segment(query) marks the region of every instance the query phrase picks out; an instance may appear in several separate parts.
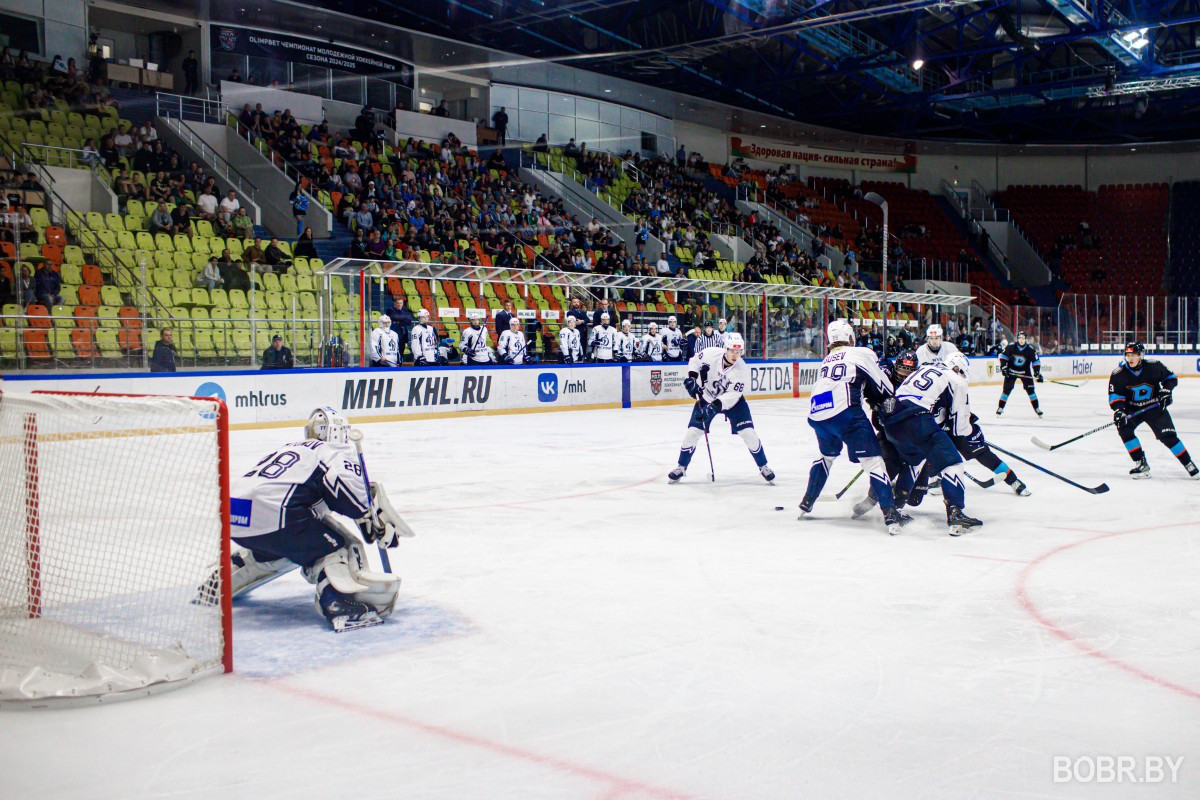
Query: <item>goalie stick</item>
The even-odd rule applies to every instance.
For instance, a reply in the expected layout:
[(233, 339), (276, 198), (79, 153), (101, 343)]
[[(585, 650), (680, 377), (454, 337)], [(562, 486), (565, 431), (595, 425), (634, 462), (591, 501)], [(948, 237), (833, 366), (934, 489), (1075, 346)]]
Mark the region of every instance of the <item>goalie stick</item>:
[[(356, 437), (351, 437), (357, 452), (364, 482), (366, 487), (368, 502), (372, 500), (371, 488), (361, 442), (362, 438), (360, 435)], [(385, 573), (391, 574), (392, 570), (386, 548), (383, 544), (377, 542), (377, 549), (379, 553), (383, 569)]]
[(1094, 487), (1088, 487), (1071, 480), (1050, 470), (998, 446), (988, 441), (987, 445), (994, 450), (1016, 459), (1021, 462), (1068, 484), (1091, 494), (1100, 494), (1108, 492), (1109, 488), (1106, 483), (1102, 483), (1098, 486)]
[[(1034, 445), (1045, 450), (1050, 451), (1060, 448), (1105, 429), (1115, 426), (1115, 421), (1105, 424), (1060, 443), (1051, 445), (1044, 442), (1036, 436), (1030, 438)], [(1160, 407), (1160, 403), (1154, 403), (1129, 416), (1133, 419), (1149, 411)]]

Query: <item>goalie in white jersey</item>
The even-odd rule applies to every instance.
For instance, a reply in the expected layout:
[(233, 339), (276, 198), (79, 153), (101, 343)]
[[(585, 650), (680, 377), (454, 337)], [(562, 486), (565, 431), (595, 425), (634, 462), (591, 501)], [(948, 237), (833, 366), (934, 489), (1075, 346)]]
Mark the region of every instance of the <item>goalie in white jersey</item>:
[(356, 442), (362, 438), (332, 407), (314, 410), (305, 429), (305, 440), (286, 444), (263, 457), (253, 468), (234, 480), (230, 491), (231, 537), (237, 547), (232, 554), (232, 595), (245, 593), (300, 566), (307, 581), (316, 585), (316, 606), (337, 632), (381, 623), (394, 609), (400, 581), (398, 576), (367, 570), (363, 541), (394, 548), (398, 537), (414, 535), (389, 503), (381, 484), (367, 484)]
[(511, 365), (519, 365), (525, 363), (526, 343), (524, 335), (520, 328), (520, 320), (515, 316), (509, 319), (509, 329), (500, 334), (497, 344), (497, 354), (501, 363)]
[(718, 414), (724, 414), (730, 425), (731, 432), (743, 439), (762, 476), (769, 482), (774, 480), (775, 474), (768, 465), (764, 450), (756, 431), (744, 392), (750, 386), (751, 370), (743, 359), (744, 343), (739, 333), (728, 333), (724, 347), (708, 348), (698, 353), (688, 362), (688, 376), (683, 383), (696, 402), (681, 447), (677, 466), (669, 473), (669, 480), (673, 483), (684, 477), (700, 438), (708, 432), (713, 421)]
[(558, 336), (559, 342), (559, 349), (562, 363), (567, 364), (579, 363), (583, 361), (583, 354), (580, 333), (576, 326), (578, 321), (575, 316), (567, 316), (566, 321), (566, 326), (560, 329)]
[(918, 365), (946, 362), (951, 356), (960, 354), (958, 348), (950, 342), (944, 340), (944, 332), (942, 326), (934, 324), (928, 327), (926, 333), (926, 341), (917, 350)]
[(494, 363), (489, 342), (489, 335), (486, 327), (479, 316), (471, 316), (469, 327), (463, 332), (460, 341), (460, 348), (462, 352), (462, 361), (463, 365), (474, 364), (487, 364)]
[[(929, 476), (940, 475), (950, 535), (957, 536), (983, 523), (964, 514), (965, 488), (962, 480), (963, 458), (950, 437), (969, 437), (973, 432), (966, 377), (969, 373), (969, 362), (960, 352), (947, 358), (945, 362), (921, 365), (898, 387), (891, 409), (886, 403), (881, 418), (887, 436), (910, 469), (902, 470), (897, 482), (897, 494), (908, 495), (923, 462)], [(944, 428), (937, 422), (940, 414), (945, 414)]]
[(892, 384), (879, 365), (875, 352), (868, 348), (854, 346), (855, 336), (853, 328), (846, 319), (835, 319), (826, 326), (830, 352), (823, 360), (811, 393), (808, 423), (816, 433), (820, 455), (812, 464), (805, 496), (800, 504), (803, 516), (810, 513), (828, 478), (830, 466), (846, 445), (850, 461), (860, 463), (870, 477), (871, 492), (878, 499), (888, 532), (894, 536), (909, 519), (897, 509), (882, 452), (873, 427), (862, 406), (864, 399), (873, 405), (880, 405), (893, 397)]

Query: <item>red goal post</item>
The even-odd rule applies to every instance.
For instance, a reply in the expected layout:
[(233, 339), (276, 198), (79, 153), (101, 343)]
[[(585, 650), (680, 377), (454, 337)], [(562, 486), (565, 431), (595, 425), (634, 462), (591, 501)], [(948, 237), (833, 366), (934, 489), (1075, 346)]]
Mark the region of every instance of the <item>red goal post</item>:
[(0, 392), (0, 703), (27, 707), (140, 696), (232, 668), (232, 618), (230, 588), (229, 417), (224, 401), (213, 397), (40, 391), (29, 394)]

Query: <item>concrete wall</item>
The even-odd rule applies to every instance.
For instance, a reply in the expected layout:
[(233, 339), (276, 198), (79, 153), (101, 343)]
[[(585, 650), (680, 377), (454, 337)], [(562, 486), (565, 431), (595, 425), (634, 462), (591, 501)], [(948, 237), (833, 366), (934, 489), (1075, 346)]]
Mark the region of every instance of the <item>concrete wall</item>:
[(89, 170), (57, 167), (45, 167), (53, 177), (54, 181), (53, 189), (66, 203), (69, 207), (78, 212), (83, 213), (94, 211), (101, 213), (115, 213), (119, 210), (116, 195)]
[(74, 58), (81, 69), (86, 62), (87, 39), (87, 4), (81, 0), (0, 0), (0, 10), (43, 20), (45, 55), (47, 60), (58, 54), (65, 59)]
[(409, 138), (439, 143), (451, 131), (466, 145), (473, 147), (477, 145), (477, 127), (473, 122), (448, 118), (443, 118), (412, 112), (398, 111), (395, 115), (395, 124), (398, 144)]

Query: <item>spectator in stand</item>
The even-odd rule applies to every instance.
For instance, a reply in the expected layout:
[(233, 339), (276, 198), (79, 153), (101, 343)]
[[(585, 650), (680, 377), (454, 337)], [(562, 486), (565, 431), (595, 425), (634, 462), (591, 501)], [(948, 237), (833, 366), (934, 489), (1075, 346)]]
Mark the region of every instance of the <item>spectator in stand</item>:
[(210, 290), (222, 287), (224, 282), (216, 256), (211, 256), (197, 280), (200, 285)]
[(234, 237), (243, 239), (252, 238), (254, 234), (254, 224), (247, 211), (244, 207), (239, 207), (231, 221), (231, 225), (234, 231)]
[(497, 131), (498, 142), (501, 147), (505, 146), (507, 142), (507, 128), (509, 121), (509, 116), (506, 112), (506, 108), (502, 106), (492, 117), (493, 127)]
[(277, 334), (273, 336), (271, 345), (263, 352), (261, 370), (293, 369), (295, 365), (292, 351), (284, 345), (282, 337)]
[(155, 344), (150, 362), (150, 372), (176, 372), (176, 352), (173, 342), (173, 334), (171, 328), (163, 328), (160, 332), (160, 340)]
[(265, 253), (255, 240), (250, 245), (244, 248), (243, 253), (243, 258), (246, 263), (255, 265), (254, 268), (261, 273), (269, 273), (273, 271), (266, 261)]
[(115, 144), (115, 139), (112, 135), (107, 135), (102, 137), (100, 146), (97, 151), (100, 160), (106, 168), (111, 169), (121, 166), (121, 158), (124, 154), (118, 150)]
[(309, 203), (309, 199), (302, 189), (301, 183), (298, 181), (289, 198), (291, 205), (293, 216), (296, 223), (297, 235), (299, 236), (304, 228), (304, 219), (307, 213)]
[(190, 237), (193, 233), (192, 226), (192, 220), (194, 216), (194, 208), (190, 202), (186, 198), (181, 201), (171, 213), (172, 227), (172, 232), (183, 234)]
[(29, 266), (24, 265), (20, 267), (20, 273), (17, 279), (15, 290), (15, 296), (21, 305), (26, 306), (33, 304), (37, 301), (35, 281)]
[(147, 226), (150, 233), (171, 233), (173, 228), (174, 223), (170, 213), (167, 209), (165, 202), (159, 202), (156, 207), (155, 210), (147, 222)]
[(676, 160), (677, 166), (681, 169), (685, 168), (687, 164), (687, 153), (684, 145), (680, 144), (676, 152)]
[(14, 302), (15, 298), (13, 290), (13, 285), (5, 272), (0, 272), (0, 305), (10, 304)]
[(510, 300), (506, 300), (503, 305), (503, 309), (498, 313), (495, 319), (495, 325), (497, 337), (505, 331), (509, 330), (511, 320), (517, 317), (513, 302)]
[(184, 94), (189, 95), (193, 95), (198, 91), (199, 83), (199, 63), (194, 50), (189, 50), (187, 58), (184, 59), (181, 66), (185, 79)]
[(313, 232), (311, 227), (306, 227), (292, 249), (293, 257), (317, 258), (318, 256), (315, 247), (315, 242)]
[(659, 276), (669, 277), (672, 276), (673, 271), (667, 259), (665, 250), (660, 254), (656, 264), (656, 271)]
[(540, 134), (533, 147), (534, 152), (548, 153), (549, 148), (546, 134)]
[(227, 193), (226, 197), (220, 200), (218, 216), (222, 223), (229, 227), (234, 215), (240, 207), (240, 202), (238, 199), (235, 191), (231, 189)]
[(135, 142), (134, 137), (125, 124), (121, 123), (118, 127), (117, 131), (113, 136), (113, 143), (122, 157), (126, 157), (134, 152)]
[(238, 83), (242, 83), (243, 79), (238, 68), (236, 66), (227, 79), (229, 82)]
[(289, 260), (286, 254), (280, 245), (279, 240), (273, 237), (264, 252), (265, 258), (265, 263), (269, 265), (277, 272), (286, 272), (289, 266)]
[(206, 220), (213, 221), (217, 220), (218, 202), (219, 202), (215, 194), (210, 190), (203, 190), (196, 202), (199, 217)]
[(431, 109), (429, 113), (433, 116), (445, 118), (449, 116), (449, 111), (445, 104), (446, 102), (444, 98), (439, 101), (438, 105)]

